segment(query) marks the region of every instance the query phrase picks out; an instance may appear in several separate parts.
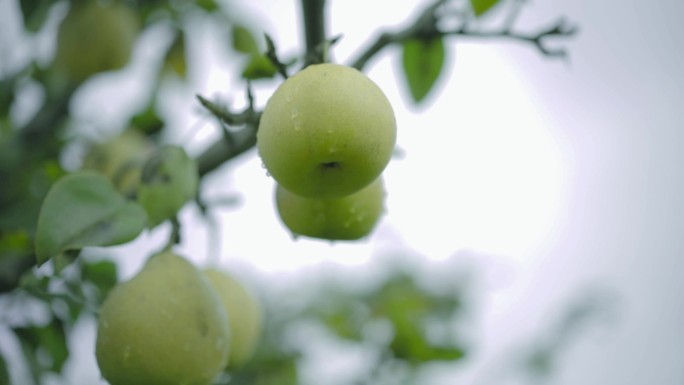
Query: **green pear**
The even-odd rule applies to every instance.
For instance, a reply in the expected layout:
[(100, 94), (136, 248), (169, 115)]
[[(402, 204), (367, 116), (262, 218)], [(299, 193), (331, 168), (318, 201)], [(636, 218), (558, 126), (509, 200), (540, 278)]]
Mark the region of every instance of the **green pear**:
[(228, 368), (238, 368), (244, 365), (253, 355), (261, 336), (263, 324), (262, 309), (258, 300), (245, 286), (231, 275), (220, 270), (211, 268), (205, 270), (204, 273), (219, 295), (228, 312), (232, 340), (231, 345), (231, 351)]
[(195, 266), (182, 257), (168, 251), (154, 256), (149, 260), (138, 274), (129, 281), (117, 285), (108, 295), (100, 309), (96, 347), (96, 358), (103, 377), (113, 385), (210, 385), (227, 365), (230, 346), (230, 333), (227, 313), (218, 295), (206, 278)]
[(153, 143), (137, 129), (128, 129), (112, 139), (90, 147), (84, 159), (83, 169), (97, 171), (105, 175), (116, 187), (121, 193), (127, 196), (135, 196), (140, 183), (143, 165), (153, 149)]
[(187, 202), (196, 196), (199, 183), (199, 177), (197, 165), (194, 159), (190, 158), (182, 147), (166, 145), (162, 147), (148, 159), (143, 168), (141, 180), (141, 184), (138, 189), (138, 201), (145, 209), (148, 215), (149, 228), (152, 228), (173, 217), (182, 209)]
[(73, 2), (68, 14), (61, 23), (58, 30), (57, 39), (56, 55), (54, 61), (54, 68), (71, 82), (80, 82), (95, 74), (106, 71), (119, 69), (123, 67), (129, 62), (140, 28), (138, 17), (131, 8), (120, 2), (106, 2), (89, 0), (82, 2)]
[(356, 240), (369, 235), (384, 212), (385, 189), (381, 177), (368, 186), (357, 192), (341, 198), (334, 198), (322, 199), (301, 197), (277, 185), (276, 190), (276, 200), (277, 210), (283, 223), (296, 235), (301, 235), (316, 238), (332, 240)]
[(276, 182), (292, 193), (309, 198), (338, 198), (358, 191), (378, 178), (390, 160), (396, 141), (396, 123), (392, 107), (381, 89), (363, 73), (351, 67), (336, 64), (326, 63), (309, 66), (282, 83), (268, 101), (261, 117), (257, 135), (258, 151), (265, 166)]

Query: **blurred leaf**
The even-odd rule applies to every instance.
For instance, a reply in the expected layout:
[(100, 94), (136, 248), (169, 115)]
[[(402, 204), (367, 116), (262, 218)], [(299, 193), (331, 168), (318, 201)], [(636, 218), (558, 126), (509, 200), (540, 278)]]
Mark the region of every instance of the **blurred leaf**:
[(32, 253), (23, 252), (10, 252), (6, 253), (0, 253), (0, 293), (9, 292), (17, 287), (23, 274), (35, 264), (35, 259)]
[[(0, 181), (11, 179), (13, 183), (0, 183), (0, 201), (8, 205), (2, 207), (2, 214), (0, 218), (0, 232), (24, 231), (31, 235), (35, 234), (40, 206), (51, 186), (57, 179), (65, 174), (64, 170), (60, 167), (57, 159), (46, 160), (38, 163), (34, 158), (39, 155), (30, 148), (8, 144), (9, 149), (0, 144)], [(17, 151), (17, 159), (2, 159), (7, 153)], [(4, 195), (4, 188), (12, 191), (7, 191), (8, 195)], [(3, 172), (6, 166), (7, 173)], [(54, 144), (59, 143), (55, 139)]]
[(16, 98), (16, 81), (13, 79), (0, 79), (0, 118), (4, 119), (0, 123), (0, 145), (5, 143), (13, 132), (12, 129), (13, 124), (9, 118), (10, 110)]
[(81, 250), (79, 249), (74, 249), (72, 250), (66, 250), (58, 254), (54, 258), (54, 265), (56, 274), (60, 274), (65, 268), (69, 266), (77, 259), (80, 254)]
[(477, 17), (481, 16), (487, 12), (500, 2), (500, 0), (470, 0), (471, 6), (474, 12)]
[(177, 75), (182, 79), (187, 79), (187, 62), (185, 38), (185, 34), (180, 30), (178, 30), (172, 43), (167, 52), (165, 59), (165, 67)]
[[(280, 354), (258, 357), (250, 362), (247, 366), (243, 368), (231, 373), (229, 385), (299, 385), (297, 363), (298, 356), (292, 354), (282, 353)], [(278, 353), (271, 351), (270, 354)]]
[(54, 1), (48, 0), (20, 0), (20, 6), (24, 21), (24, 25), (27, 30), (31, 32), (37, 32), (42, 27), (48, 16), (50, 8), (54, 3)]
[(326, 297), (333, 306), (330, 308), (325, 308), (320, 311), (320, 316), (325, 325), (338, 336), (344, 339), (359, 341), (363, 340), (363, 331), (364, 325), (370, 322), (370, 313), (365, 305), (358, 301), (347, 298), (340, 297), (338, 293), (329, 293)]
[(81, 271), (83, 280), (93, 283), (97, 288), (100, 293), (100, 299), (104, 299), (106, 295), (118, 282), (118, 278), (117, 265), (111, 261), (99, 261), (97, 262), (87, 263), (83, 265)]
[(406, 41), (403, 46), (403, 68), (412, 98), (417, 103), (423, 100), (434, 86), (442, 71), (445, 59), (445, 49), (442, 37), (427, 40), (419, 39), (414, 39)]
[(212, 12), (213, 12), (220, 8), (215, 0), (196, 0), (196, 4), (201, 8), (205, 10), (205, 11)]
[(182, 147), (174, 146), (164, 146), (147, 161), (143, 169), (142, 182), (138, 191), (138, 200), (147, 213), (149, 220), (149, 227), (153, 228), (168, 219), (175, 217), (179, 210), (190, 200), (196, 196), (199, 182), (199, 176), (197, 165), (193, 159), (189, 157)]
[(554, 352), (545, 348), (541, 348), (533, 352), (528, 358), (527, 365), (527, 369), (533, 374), (540, 377), (547, 377), (553, 372), (554, 362)]
[(49, 324), (42, 326), (35, 326), (15, 328), (14, 331), (20, 341), (22, 349), (29, 365), (32, 369), (31, 371), (39, 374), (48, 371), (57, 373), (61, 373), (63, 366), (69, 355), (64, 325), (61, 320), (54, 318)]
[(147, 0), (143, 1), (137, 1), (135, 4), (136, 11), (143, 25), (160, 21), (161, 20), (173, 18), (171, 14), (169, 0)]
[(252, 55), (260, 54), (260, 49), (257, 41), (254, 37), (251, 31), (245, 27), (241, 25), (234, 25), (232, 29), (232, 44), (234, 49), (239, 52)]
[(49, 293), (48, 288), (50, 281), (50, 277), (38, 277), (33, 274), (25, 274), (20, 281), (20, 287), (27, 292), (37, 298), (43, 299), (47, 300), (52, 298)]
[[(444, 313), (444, 299), (436, 297), (418, 287), (410, 276), (400, 275), (386, 283), (372, 301), (376, 316), (386, 317), (391, 323), (394, 329), (394, 337), (390, 345), (395, 357), (414, 363), (422, 363), (435, 360), (455, 360), (463, 358), (465, 354), (464, 350), (458, 346), (435, 346), (428, 341), (425, 331), (427, 318), (432, 315)], [(443, 322), (449, 322), (450, 318), (442, 316)]]
[(343, 312), (339, 311), (340, 312), (329, 313), (323, 316), (323, 319), (327, 327), (337, 334), (341, 338), (358, 341), (362, 339), (361, 329), (359, 324), (355, 322)]
[(56, 303), (62, 303), (68, 307), (69, 313), (65, 315), (62, 311), (59, 315), (53, 311), (54, 314), (63, 321), (72, 323), (76, 321), (84, 308), (84, 304), (82, 300), (83, 295), (80, 281), (76, 286), (74, 283), (60, 282), (60, 289), (56, 289), (51, 284), (52, 280), (51, 277), (39, 277), (32, 273), (27, 273), (22, 276), (19, 286), (24, 292), (39, 300), (43, 301), (46, 305), (51, 306)]
[(271, 78), (275, 76), (277, 72), (277, 68), (273, 63), (266, 55), (260, 54), (254, 54), (251, 58), (243, 72), (242, 75), (243, 78), (251, 80), (267, 78)]
[(297, 363), (293, 356), (292, 359), (272, 362), (269, 366), (269, 370), (260, 373), (253, 384), (256, 385), (299, 385), (298, 376)]
[(147, 108), (132, 117), (130, 123), (130, 127), (134, 128), (147, 135), (158, 133), (164, 127), (165, 123), (158, 113), (153, 103)]
[(97, 173), (85, 171), (65, 176), (54, 184), (48, 193), (41, 207), (36, 234), (36, 254), (39, 265), (63, 252), (89, 246), (109, 246), (129, 242), (138, 236), (146, 225), (146, 216), (144, 210), (136, 203), (127, 201), (116, 190), (106, 177)]
[(9, 373), (6, 362), (0, 351), (0, 385), (10, 385), (10, 380)]
[(17, 231), (0, 234), (0, 255), (4, 253), (17, 252), (22, 252), (29, 251), (32, 246), (30, 238), (27, 232), (22, 230), (15, 230)]

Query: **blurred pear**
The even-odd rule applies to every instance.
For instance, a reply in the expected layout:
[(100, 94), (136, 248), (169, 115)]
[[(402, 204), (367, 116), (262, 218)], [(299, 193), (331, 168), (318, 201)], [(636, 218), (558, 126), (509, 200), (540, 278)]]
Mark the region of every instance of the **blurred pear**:
[(240, 282), (231, 275), (225, 272), (211, 268), (204, 271), (205, 275), (216, 290), (227, 310), (231, 332), (231, 351), (228, 368), (237, 368), (243, 366), (253, 355), (261, 336), (263, 324), (262, 308), (256, 297)]
[(204, 275), (186, 259), (168, 251), (152, 257), (134, 278), (118, 285), (111, 291), (100, 309), (96, 350), (97, 361), (103, 377), (113, 385), (210, 385), (227, 365), (230, 346), (230, 331), (226, 311), (218, 295)]

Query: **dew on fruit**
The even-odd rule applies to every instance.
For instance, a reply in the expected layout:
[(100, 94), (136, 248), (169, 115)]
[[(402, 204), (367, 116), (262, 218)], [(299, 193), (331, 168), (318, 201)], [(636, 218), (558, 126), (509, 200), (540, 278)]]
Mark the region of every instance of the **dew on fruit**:
[(299, 240), (297, 239), (301, 236), (299, 234), (292, 232), (291, 235), (293, 241)]

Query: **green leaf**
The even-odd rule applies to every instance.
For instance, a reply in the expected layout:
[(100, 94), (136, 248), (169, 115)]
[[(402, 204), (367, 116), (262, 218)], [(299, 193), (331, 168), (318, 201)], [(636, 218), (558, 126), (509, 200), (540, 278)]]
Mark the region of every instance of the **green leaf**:
[(153, 102), (149, 106), (132, 117), (130, 121), (130, 126), (147, 135), (153, 134), (157, 133), (163, 129), (165, 122), (158, 113)]
[(269, 356), (255, 357), (244, 367), (231, 373), (231, 377), (230, 384), (241, 385), (299, 385), (299, 379), (297, 363), (299, 357), (296, 355), (275, 351), (269, 348)]
[(153, 228), (168, 219), (175, 217), (178, 211), (190, 200), (196, 196), (199, 180), (199, 175), (196, 162), (190, 158), (182, 147), (174, 146), (166, 146), (159, 149), (146, 163), (143, 169), (142, 181), (138, 191), (138, 201), (146, 210), (149, 220), (149, 227)]
[(208, 12), (213, 12), (220, 8), (215, 0), (196, 0), (196, 4), (201, 8)]
[(41, 207), (38, 221), (35, 247), (39, 265), (56, 256), (67, 251), (79, 249), (88, 246), (110, 246), (128, 242), (136, 238), (143, 230), (146, 224), (145, 212), (138, 204), (126, 200), (115, 188), (107, 178), (99, 173), (84, 171), (63, 177), (52, 186)]
[(335, 294), (331, 293), (326, 296), (330, 301), (327, 306), (320, 310), (320, 317), (327, 328), (341, 338), (360, 342), (363, 338), (363, 328), (370, 320), (370, 313), (368, 307), (359, 301), (353, 301), (347, 300), (342, 297), (335, 297)]
[(55, 268), (55, 273), (60, 274), (63, 270), (69, 266), (77, 259), (80, 254), (81, 250), (79, 249), (71, 249), (65, 251), (58, 254), (54, 257), (53, 261)]
[(29, 270), (35, 263), (33, 252), (5, 253), (0, 253), (0, 294), (14, 290), (19, 283), (25, 271)]
[(0, 234), (0, 255), (6, 253), (19, 253), (24, 252), (30, 250), (31, 246), (31, 242), (29, 234), (23, 230), (14, 230), (16, 231)]
[(251, 58), (244, 70), (242, 74), (243, 78), (251, 80), (269, 78), (271, 78), (275, 76), (277, 72), (277, 68), (273, 63), (266, 55), (260, 54), (254, 54)]
[[(375, 314), (390, 321), (394, 329), (394, 337), (390, 345), (392, 351), (395, 357), (416, 364), (440, 360), (455, 360), (463, 358), (465, 354), (464, 350), (459, 346), (447, 345), (435, 345), (429, 341), (425, 332), (426, 320), (431, 316), (439, 314), (442, 310), (445, 299), (437, 297), (419, 288), (410, 276), (399, 275), (386, 283), (372, 301)], [(443, 322), (449, 322), (450, 318), (441, 316)]]
[(83, 280), (93, 283), (100, 293), (100, 299), (104, 299), (106, 295), (118, 282), (118, 278), (117, 265), (111, 261), (102, 261), (87, 263), (82, 266), (82, 276)]
[(252, 55), (260, 53), (260, 49), (257, 41), (254, 37), (251, 31), (245, 27), (241, 25), (234, 25), (232, 29), (232, 45), (235, 50), (239, 52)]
[(417, 103), (422, 102), (436, 83), (442, 71), (445, 59), (445, 47), (442, 38), (435, 38), (430, 40), (412, 39), (405, 42), (403, 46), (403, 68), (412, 98)]
[(497, 4), (501, 1), (499, 0), (470, 0), (471, 6), (476, 16), (479, 17), (485, 14)]
[(6, 362), (1, 353), (0, 356), (0, 385), (10, 385), (10, 380), (9, 373)]
[(50, 8), (55, 2), (48, 0), (20, 0), (20, 5), (24, 21), (24, 25), (27, 30), (31, 32), (37, 32), (42, 27), (48, 16)]
[(52, 284), (54, 276), (50, 277), (39, 277), (30, 272), (22, 276), (19, 286), (24, 292), (41, 301), (49, 308), (56, 303), (66, 304), (70, 313), (66, 314), (60, 311), (58, 315), (53, 307), (53, 314), (64, 321), (73, 324), (78, 318), (84, 308), (85, 304), (82, 300), (83, 296), (82, 291), (82, 284), (79, 282), (60, 282), (57, 289)]
[(165, 68), (176, 74), (182, 79), (187, 79), (187, 68), (186, 51), (185, 36), (182, 31), (178, 30), (175, 36), (174, 40), (166, 54), (165, 61)]
[(60, 373), (69, 355), (64, 324), (59, 318), (54, 318), (51, 322), (43, 326), (35, 326), (15, 328), (14, 331), (20, 341), (22, 349), (32, 371), (39, 373), (49, 371)]

